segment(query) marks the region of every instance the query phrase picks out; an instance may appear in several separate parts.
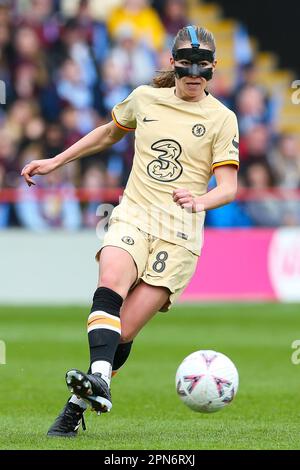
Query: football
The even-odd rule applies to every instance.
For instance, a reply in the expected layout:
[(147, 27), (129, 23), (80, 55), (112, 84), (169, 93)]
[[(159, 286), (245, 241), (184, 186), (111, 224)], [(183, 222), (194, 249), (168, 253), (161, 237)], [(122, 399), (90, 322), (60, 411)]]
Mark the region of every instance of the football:
[(183, 403), (193, 410), (204, 413), (216, 412), (231, 403), (237, 393), (239, 380), (238, 372), (234, 364), (228, 357), (221, 353), (211, 350), (199, 350), (187, 356), (180, 365), (177, 370), (176, 377), (176, 391)]

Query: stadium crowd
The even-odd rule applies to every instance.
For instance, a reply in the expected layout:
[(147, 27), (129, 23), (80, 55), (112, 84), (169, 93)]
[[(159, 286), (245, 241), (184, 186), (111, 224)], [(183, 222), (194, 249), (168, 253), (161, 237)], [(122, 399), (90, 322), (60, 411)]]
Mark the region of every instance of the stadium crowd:
[[(75, 189), (79, 187), (88, 189), (124, 187), (129, 174), (133, 153), (133, 137), (131, 133), (100, 158), (96, 155), (71, 164), (45, 177), (37, 178), (39, 188), (55, 189), (41, 201), (37, 187), (28, 190), (19, 175), (22, 167), (33, 159), (53, 157), (97, 126), (110, 120), (111, 107), (126, 97), (132, 89), (142, 84), (150, 83), (157, 70), (169, 68), (170, 47), (176, 31), (191, 21), (187, 16), (185, 0), (18, 0), (0, 0), (0, 78), (6, 85), (6, 104), (0, 105), (0, 193), (5, 188), (16, 188), (14, 202), (0, 197), (0, 229), (12, 226), (20, 226), (37, 231), (58, 227), (74, 230), (84, 227), (94, 227), (98, 220), (96, 209), (101, 201), (83, 202), (79, 200)], [(278, 116), (278, 96), (268, 96), (265, 89), (257, 83), (255, 61), (252, 55), (247, 31), (241, 24), (235, 33), (235, 84), (231, 89), (225, 88), (217, 76), (208, 88), (214, 95), (237, 113), (240, 129), (240, 152), (241, 164), (239, 176), (241, 186), (250, 189), (252, 197), (243, 202), (237, 201), (207, 214), (207, 225), (216, 227), (237, 226), (291, 226), (300, 224), (299, 202), (292, 198), (275, 199), (269, 189), (300, 190), (300, 152), (297, 137), (291, 134), (278, 134), (275, 122)], [(56, 189), (68, 190), (68, 198), (62, 199)]]

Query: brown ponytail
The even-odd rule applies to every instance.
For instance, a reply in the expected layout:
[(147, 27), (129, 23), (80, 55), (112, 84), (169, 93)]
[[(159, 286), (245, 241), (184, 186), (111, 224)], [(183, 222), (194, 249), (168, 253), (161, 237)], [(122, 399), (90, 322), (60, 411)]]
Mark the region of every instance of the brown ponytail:
[[(168, 70), (164, 71), (158, 71), (158, 75), (153, 79), (151, 85), (157, 88), (170, 88), (175, 86), (175, 74), (173, 70)], [(214, 37), (212, 33), (204, 28), (200, 27), (194, 26), (200, 45), (205, 44), (214, 54), (216, 50), (216, 46)], [(185, 27), (179, 30), (174, 40), (172, 51), (176, 51), (182, 43), (190, 42), (190, 36), (187, 27)]]
[(158, 76), (154, 77), (152, 82), (152, 86), (158, 88), (170, 88), (175, 86), (175, 74), (173, 70), (165, 71), (158, 71)]

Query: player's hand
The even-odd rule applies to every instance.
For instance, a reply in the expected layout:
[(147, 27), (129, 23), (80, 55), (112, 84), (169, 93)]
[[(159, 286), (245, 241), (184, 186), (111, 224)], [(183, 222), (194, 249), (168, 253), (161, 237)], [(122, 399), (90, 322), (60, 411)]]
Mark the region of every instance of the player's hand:
[(173, 199), (175, 203), (185, 209), (189, 212), (199, 212), (204, 210), (204, 206), (203, 204), (198, 202), (197, 198), (192, 195), (188, 190), (180, 188), (173, 191)]
[(21, 177), (22, 175), (30, 188), (31, 185), (36, 185), (32, 178), (35, 175), (44, 175), (49, 173), (57, 168), (57, 167), (52, 158), (51, 159), (39, 160), (34, 160), (28, 164), (24, 167), (21, 173)]

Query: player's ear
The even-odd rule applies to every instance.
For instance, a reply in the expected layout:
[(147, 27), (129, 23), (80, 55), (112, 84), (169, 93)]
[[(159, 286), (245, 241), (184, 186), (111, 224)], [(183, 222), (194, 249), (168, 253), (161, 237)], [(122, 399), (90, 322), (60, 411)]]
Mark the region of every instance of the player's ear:
[(173, 67), (175, 63), (175, 61), (173, 57), (172, 57), (170, 57), (170, 63)]

